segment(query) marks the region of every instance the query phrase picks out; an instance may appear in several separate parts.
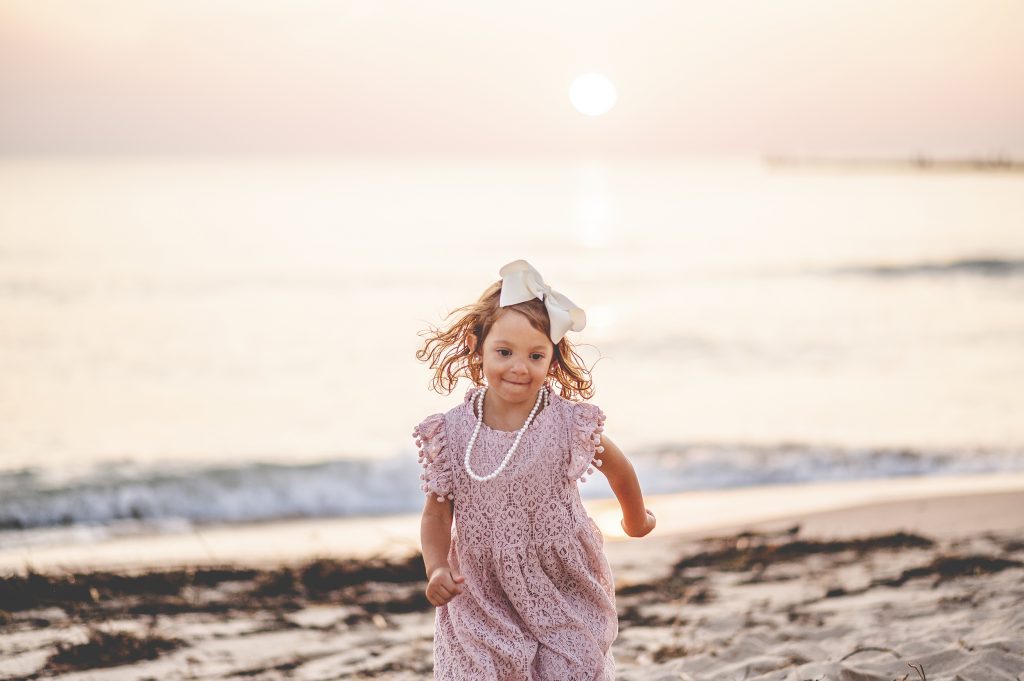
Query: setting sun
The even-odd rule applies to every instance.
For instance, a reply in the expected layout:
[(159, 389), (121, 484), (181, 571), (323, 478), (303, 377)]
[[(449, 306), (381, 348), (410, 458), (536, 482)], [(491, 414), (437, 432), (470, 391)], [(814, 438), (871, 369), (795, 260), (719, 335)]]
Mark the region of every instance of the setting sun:
[(589, 73), (576, 77), (569, 89), (569, 97), (575, 109), (581, 113), (592, 116), (598, 116), (606, 113), (614, 107), (617, 100), (617, 92), (613, 83), (604, 75), (597, 73)]

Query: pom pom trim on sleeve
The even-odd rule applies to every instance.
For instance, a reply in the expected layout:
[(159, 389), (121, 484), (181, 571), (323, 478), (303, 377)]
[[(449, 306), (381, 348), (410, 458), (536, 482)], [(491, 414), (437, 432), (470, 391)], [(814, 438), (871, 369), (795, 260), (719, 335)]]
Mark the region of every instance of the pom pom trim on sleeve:
[(444, 414), (438, 413), (428, 417), (416, 427), (413, 432), (419, 451), (418, 459), (424, 472), (419, 477), (423, 482), (420, 489), (429, 496), (435, 496), (438, 502), (454, 499), (451, 468), (448, 451), (444, 419)]
[(601, 441), (606, 416), (602, 410), (594, 404), (580, 403), (574, 406), (573, 419), (570, 448), (570, 464), (567, 476), (585, 483), (588, 475), (593, 475), (596, 467), (602, 466), (603, 461), (600, 455), (605, 451)]

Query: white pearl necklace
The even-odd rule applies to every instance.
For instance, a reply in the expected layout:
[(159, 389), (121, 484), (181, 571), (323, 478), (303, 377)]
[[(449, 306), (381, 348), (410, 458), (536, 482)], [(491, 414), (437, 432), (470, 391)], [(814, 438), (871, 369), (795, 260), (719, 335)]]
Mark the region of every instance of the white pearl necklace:
[(464, 467), (469, 477), (478, 482), (484, 482), (493, 479), (503, 471), (517, 448), (522, 437), (534, 418), (539, 409), (542, 401), (546, 407), (548, 403), (548, 391), (546, 386), (539, 391), (537, 400), (531, 412), (518, 432), (513, 443), (500, 464), (495, 471), (488, 475), (484, 476), (477, 475), (471, 468), (470, 463), (471, 452), (482, 426), (483, 420), (483, 400), (488, 387), (484, 386), (476, 396), (477, 424), (466, 448), (464, 460)]

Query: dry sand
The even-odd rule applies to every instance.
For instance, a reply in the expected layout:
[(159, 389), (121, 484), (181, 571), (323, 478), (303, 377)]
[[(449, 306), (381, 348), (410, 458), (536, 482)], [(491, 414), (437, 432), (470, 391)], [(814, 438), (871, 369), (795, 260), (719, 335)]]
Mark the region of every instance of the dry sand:
[[(925, 492), (927, 485), (899, 500), (880, 498), (839, 508), (845, 498), (833, 489), (834, 503), (798, 513), (760, 512), (760, 518), (713, 529), (678, 528), (663, 503), (656, 532), (642, 540), (606, 540), (606, 550), (616, 575), (620, 630), (615, 649), (619, 679), (912, 680), (1017, 681), (1024, 678), (1024, 485), (1002, 490), (992, 484), (968, 495), (950, 492), (972, 488), (967, 483)], [(149, 569), (133, 577), (90, 569), (72, 574), (50, 566), (45, 575), (7, 576), (0, 590), (0, 678), (119, 679), (431, 679), (433, 610), (422, 596), (422, 562), (414, 554), (403, 560), (342, 561), (331, 559), (291, 564)], [(108, 633), (99, 649), (135, 662), (102, 668), (74, 670), (97, 652), (66, 645), (85, 642), (89, 630)], [(118, 632), (134, 632), (135, 638), (110, 636)], [(63, 658), (51, 658), (63, 641)], [(761, 493), (747, 489), (747, 501)]]

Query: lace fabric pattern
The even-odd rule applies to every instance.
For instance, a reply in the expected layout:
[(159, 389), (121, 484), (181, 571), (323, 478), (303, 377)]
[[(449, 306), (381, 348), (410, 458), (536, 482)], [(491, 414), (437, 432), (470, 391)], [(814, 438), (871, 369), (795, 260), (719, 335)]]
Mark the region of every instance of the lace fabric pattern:
[[(481, 483), (470, 478), (463, 467), (465, 449), (476, 425), (472, 399), (479, 388), (470, 387), (459, 407), (428, 417), (415, 428), (423, 470), (423, 491), (432, 497), (453, 501), (454, 515), (448, 563), (465, 577), (463, 592), (435, 611), (434, 679), (448, 681), (495, 679), (506, 681), (614, 680), (615, 664), (611, 649), (618, 632), (613, 575), (603, 551), (603, 535), (583, 507), (577, 483), (600, 459), (600, 433), (605, 415), (594, 404), (571, 402), (552, 392), (549, 405), (537, 414), (505, 469), (494, 479)], [(515, 437), (515, 432), (497, 431), (483, 424), (469, 463), (479, 476), (496, 470)]]

